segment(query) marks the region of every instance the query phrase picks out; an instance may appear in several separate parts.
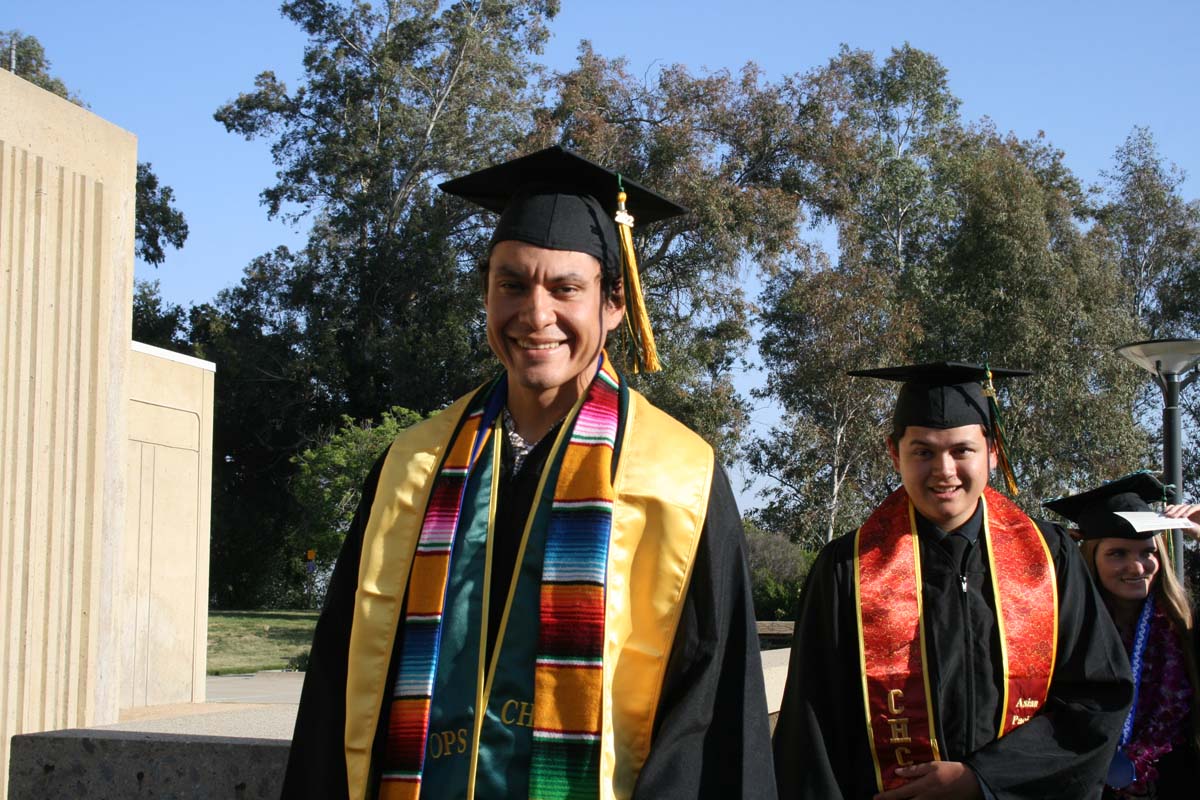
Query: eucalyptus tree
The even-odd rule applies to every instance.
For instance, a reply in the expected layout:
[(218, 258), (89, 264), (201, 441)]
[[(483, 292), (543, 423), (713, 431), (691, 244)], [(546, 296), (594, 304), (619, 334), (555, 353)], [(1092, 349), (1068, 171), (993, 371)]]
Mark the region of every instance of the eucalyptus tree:
[(558, 10), (554, 0), (478, 0), (448, 4), (427, 0), (390, 0), (380, 3), (298, 0), (282, 5), (282, 12), (308, 33), (302, 80), (290, 89), (269, 70), (258, 75), (253, 89), (218, 109), (215, 116), (231, 133), (270, 140), (278, 181), (261, 193), (269, 214), (312, 221), (307, 248), (293, 256), (290, 290), (278, 299), (303, 317), (304, 356), (321, 365), (313, 375), (347, 414), (362, 419), (394, 404), (427, 411), (445, 403), (479, 376), (482, 346), (473, 330), (481, 307), (470, 265), (479, 257), (481, 228), (477, 216), (440, 196), (437, 182), (504, 158), (530, 123), (537, 92), (529, 80), (539, 72), (533, 60), (548, 36), (547, 22)]
[[(664, 366), (663, 372), (632, 378), (655, 403), (706, 437), (728, 463), (736, 455), (746, 420), (746, 403), (733, 386), (733, 376), (750, 339), (751, 305), (743, 287), (752, 276), (771, 273), (797, 243), (800, 203), (784, 184), (793, 159), (790, 145), (797, 129), (778, 85), (767, 82), (752, 63), (737, 72), (694, 73), (680, 65), (666, 65), (640, 78), (631, 73), (626, 59), (602, 57), (586, 42), (581, 45), (574, 69), (550, 76), (545, 85), (554, 102), (539, 114), (528, 146), (560, 142), (648, 185), (686, 207), (689, 213), (659, 225), (634, 228), (643, 283)], [(621, 345), (610, 349), (621, 365), (628, 367)]]
[(255, 77), (253, 88), (220, 107), (214, 115), (233, 134), (268, 140), (278, 174), (261, 195), (269, 215), (309, 224), (308, 242), (298, 252), (281, 248), (250, 263), (240, 284), (199, 315), (198, 346), (222, 349), (239, 362), (218, 388), (218, 404), (227, 410), (224, 423), (218, 413), (213, 572), (217, 602), (237, 605), (285, 602), (297, 594), (293, 532), (302, 511), (290, 493), (296, 458), (343, 419), (366, 420), (397, 404), (425, 413), (442, 406), (482, 377), (485, 347), (480, 334), (481, 297), (472, 266), (482, 253), (483, 225), (478, 215), (440, 195), (437, 182), (506, 157), (531, 123), (536, 97), (534, 57), (547, 39), (547, 22), (558, 11), (554, 0), (478, 0), (448, 4), (423, 0), (391, 0), (379, 3), (297, 0), (283, 4), (282, 13), (307, 33), (302, 77), (290, 88), (268, 70)]
[(1140, 328), (1126, 308), (1119, 265), (1087, 229), (1091, 220), (1086, 194), (1058, 151), (1042, 139), (1024, 141), (998, 134), (988, 123), (968, 124), (960, 120), (945, 70), (933, 56), (905, 45), (878, 63), (871, 54), (845, 49), (826, 66), (791, 79), (793, 103), (813, 124), (835, 134), (815, 138), (828, 144), (805, 153), (812, 176), (804, 206), (837, 232), (836, 251), (798, 258), (764, 294), (760, 350), (770, 375), (760, 395), (778, 401), (785, 411), (781, 425), (746, 450), (753, 470), (771, 479), (757, 523), (810, 543), (820, 543), (858, 523), (895, 485), (883, 444), (895, 388), (878, 381), (846, 379), (846, 369), (947, 359), (1035, 369), (1039, 376), (998, 388), (1019, 482), (1025, 489), (1019, 500), (1034, 511), (1040, 498), (1139, 466), (1146, 456), (1146, 437), (1129, 412), (1136, 386), (1111, 349)]

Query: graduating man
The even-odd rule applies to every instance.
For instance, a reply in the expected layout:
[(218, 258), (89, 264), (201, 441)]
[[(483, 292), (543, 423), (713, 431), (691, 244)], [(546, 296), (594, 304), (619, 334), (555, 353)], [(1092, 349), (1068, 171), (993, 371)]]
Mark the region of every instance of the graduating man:
[(653, 342), (641, 300), (625, 202), (648, 223), (683, 210), (631, 181), (555, 147), (443, 184), (442, 189), (501, 214), (483, 273), (488, 343), (504, 369), (498, 378), (397, 437), (366, 482), (362, 503), (338, 561), (314, 639), (286, 775), (284, 796), (324, 798), (769, 798), (774, 796), (764, 690), (740, 519), (726, 478), (707, 443), (630, 389), (604, 354), (605, 339), (631, 311), (629, 334), (642, 361), (654, 366)]
[(1000, 460), (1011, 482), (997, 417), (990, 375), (1026, 375), (953, 362), (849, 373), (902, 381), (887, 447), (902, 482), (857, 531), (827, 544), (813, 565), (801, 597), (786, 689), (773, 743), (780, 799), (879, 798), (1098, 798), (1132, 692), (1128, 662), (1074, 546), (1060, 527), (1034, 522), (1003, 496), (987, 487), (990, 472)]

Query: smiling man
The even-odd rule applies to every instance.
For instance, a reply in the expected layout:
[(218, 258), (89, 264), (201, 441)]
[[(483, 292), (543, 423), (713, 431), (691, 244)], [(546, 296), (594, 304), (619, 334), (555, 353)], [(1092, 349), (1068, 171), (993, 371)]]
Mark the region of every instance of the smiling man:
[[(727, 479), (707, 443), (634, 392), (606, 358), (605, 339), (641, 301), (628, 230), (634, 211), (644, 224), (672, 216), (683, 209), (635, 184), (557, 147), (443, 184), (442, 189), (501, 214), (482, 273), (488, 342), (502, 368), (497, 378), (396, 438), (367, 480), (361, 505), (335, 570), (314, 640), (287, 770), (283, 797), (443, 799), (476, 798), (772, 798), (774, 794), (765, 699), (741, 524)], [(629, 333), (646, 363), (655, 361), (647, 320), (641, 312)]]
[[(1097, 798), (1132, 691), (1120, 638), (1107, 620), (1075, 547), (1060, 527), (1034, 521), (988, 485), (990, 473), (1005, 456), (999, 445), (990, 371), (974, 365), (944, 362), (850, 373), (902, 382), (886, 447), (903, 484), (876, 509), (859, 530), (827, 544), (812, 567), (800, 601), (787, 684), (774, 739), (779, 795), (784, 800), (795, 798)], [(1027, 375), (1023, 371), (992, 370), (998, 377)]]

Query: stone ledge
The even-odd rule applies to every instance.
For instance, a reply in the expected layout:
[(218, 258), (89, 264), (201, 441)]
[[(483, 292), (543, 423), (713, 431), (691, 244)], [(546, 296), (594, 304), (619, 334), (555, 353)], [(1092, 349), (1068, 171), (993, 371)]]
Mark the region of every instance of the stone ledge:
[(9, 800), (51, 800), (86, 797), (96, 800), (135, 798), (230, 798), (234, 800), (278, 799), (290, 744), (287, 740), (177, 734), (97, 729), (77, 729), (13, 736), (10, 757)]
[[(243, 800), (279, 797), (296, 713), (295, 702), (245, 703), (211, 703), (140, 708), (124, 713), (122, 723), (101, 728), (64, 730), (14, 736), (11, 742), (9, 800), (74, 800), (83, 797), (99, 800), (134, 798), (205, 798)], [(235, 677), (240, 680), (225, 695), (290, 701), (299, 694), (300, 678), (290, 674)], [(790, 652), (787, 648), (762, 652), (768, 708), (773, 726), (783, 692)]]
[(790, 648), (763, 651), (761, 655), (762, 659), (768, 712), (775, 715), (780, 709), (786, 681), (790, 656)]

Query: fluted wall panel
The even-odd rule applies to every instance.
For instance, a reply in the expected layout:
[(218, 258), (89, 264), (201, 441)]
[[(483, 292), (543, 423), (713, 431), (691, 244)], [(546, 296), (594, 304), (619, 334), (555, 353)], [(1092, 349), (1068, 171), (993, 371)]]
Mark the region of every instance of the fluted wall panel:
[(90, 113), (0, 70), (0, 798), (5, 794), (9, 738), (19, 733), (116, 721), (120, 680), (117, 669), (101, 666), (120, 662), (116, 592), (124, 518), (126, 402), (125, 379), (129, 348), (136, 157), (136, 138)]

